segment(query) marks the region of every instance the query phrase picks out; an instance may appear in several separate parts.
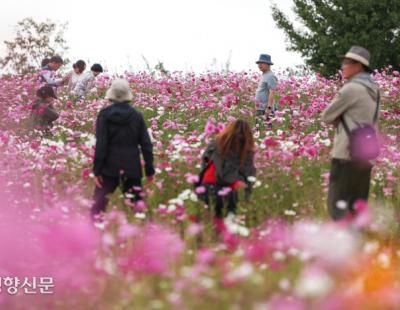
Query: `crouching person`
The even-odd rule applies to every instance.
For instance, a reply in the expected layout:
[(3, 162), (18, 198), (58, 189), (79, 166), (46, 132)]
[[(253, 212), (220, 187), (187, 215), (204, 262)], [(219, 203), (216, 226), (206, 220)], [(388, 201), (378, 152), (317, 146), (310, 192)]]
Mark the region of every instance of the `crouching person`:
[(206, 149), (202, 157), (202, 168), (200, 174), (200, 180), (199, 184), (205, 188), (205, 193), (201, 196), (207, 205), (214, 200), (215, 214), (215, 224), (218, 226), (227, 211), (229, 217), (233, 217), (236, 213), (238, 198), (238, 192), (240, 188), (245, 188), (246, 192), (246, 197), (249, 198), (251, 185), (248, 181), (248, 177), (255, 176), (256, 170), (254, 166), (254, 139), (249, 125), (246, 121), (240, 120), (236, 120), (228, 123), (224, 130), (216, 136), (216, 140), (211, 142)]
[(30, 130), (39, 130), (48, 133), (52, 126), (54, 121), (58, 119), (59, 115), (53, 106), (54, 99), (57, 99), (53, 87), (46, 85), (37, 90), (36, 94), (38, 98), (33, 104), (28, 126)]
[(96, 124), (96, 141), (93, 172), (95, 176), (94, 181), (96, 186), (94, 193), (94, 203), (91, 210), (92, 219), (96, 219), (100, 212), (105, 212), (108, 201), (107, 195), (112, 194), (119, 185), (124, 194), (131, 194), (131, 201), (137, 201), (142, 199), (142, 194), (141, 189), (142, 169), (140, 153), (142, 153), (145, 163), (145, 172), (148, 182), (152, 182), (154, 173), (152, 144), (142, 114), (135, 109), (130, 103), (133, 97), (128, 82), (125, 80), (119, 79), (114, 81), (106, 94), (106, 99), (109, 99), (112, 104), (100, 111)]

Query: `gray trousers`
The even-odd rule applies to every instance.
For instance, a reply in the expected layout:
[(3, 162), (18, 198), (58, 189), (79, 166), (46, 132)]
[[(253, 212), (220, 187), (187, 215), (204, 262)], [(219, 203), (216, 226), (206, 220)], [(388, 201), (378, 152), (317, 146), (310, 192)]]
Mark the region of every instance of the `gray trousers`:
[(328, 198), (328, 211), (331, 217), (335, 220), (339, 220), (346, 216), (349, 213), (355, 213), (353, 206), (356, 201), (360, 199), (367, 201), (369, 192), (372, 165), (368, 163), (360, 163), (347, 160), (333, 158), (331, 164)]

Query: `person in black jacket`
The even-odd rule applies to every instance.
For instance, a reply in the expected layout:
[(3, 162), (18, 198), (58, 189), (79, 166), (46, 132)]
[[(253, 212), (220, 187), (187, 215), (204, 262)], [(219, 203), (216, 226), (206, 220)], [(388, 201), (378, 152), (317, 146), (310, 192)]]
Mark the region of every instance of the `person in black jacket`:
[(141, 152), (145, 162), (145, 172), (148, 182), (152, 182), (155, 171), (153, 165), (153, 156), (152, 143), (149, 136), (145, 122), (141, 113), (131, 106), (132, 95), (129, 84), (126, 80), (118, 79), (113, 82), (106, 95), (106, 99), (110, 100), (113, 103), (99, 112), (96, 124), (96, 141), (93, 172), (95, 185), (94, 202), (91, 212), (93, 220), (100, 213), (105, 211), (108, 202), (107, 195), (114, 192), (119, 185), (122, 185), (122, 190), (124, 194), (131, 194), (132, 200), (136, 201), (141, 200), (141, 189), (142, 169), (140, 157)]

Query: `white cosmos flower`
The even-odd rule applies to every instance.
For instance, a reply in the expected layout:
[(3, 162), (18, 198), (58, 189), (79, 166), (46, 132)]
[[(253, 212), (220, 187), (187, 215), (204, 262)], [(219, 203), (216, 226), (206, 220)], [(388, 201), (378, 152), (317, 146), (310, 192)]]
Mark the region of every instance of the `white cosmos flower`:
[(347, 202), (343, 200), (339, 200), (338, 202), (337, 200), (336, 206), (338, 209), (345, 210), (347, 207)]
[(349, 231), (333, 223), (325, 223), (323, 224), (311, 222), (297, 222), (293, 227), (293, 231), (294, 243), (297, 248), (301, 249), (303, 253), (308, 253), (313, 257), (319, 258), (320, 262), (330, 265), (338, 265), (340, 266), (353, 260), (354, 256), (357, 252), (360, 242), (356, 235), (353, 234)]
[(295, 290), (297, 294), (301, 297), (318, 297), (323, 296), (330, 292), (334, 286), (334, 283), (332, 279), (323, 269), (316, 267), (310, 267), (303, 271), (303, 272), (296, 284)]
[(234, 269), (227, 275), (227, 279), (231, 281), (235, 281), (244, 279), (252, 275), (254, 271), (254, 269), (251, 263), (247, 262), (245, 262), (241, 264), (236, 268)]
[(247, 179), (248, 181), (252, 183), (256, 182), (256, 180), (257, 180), (255, 176), (249, 176)]

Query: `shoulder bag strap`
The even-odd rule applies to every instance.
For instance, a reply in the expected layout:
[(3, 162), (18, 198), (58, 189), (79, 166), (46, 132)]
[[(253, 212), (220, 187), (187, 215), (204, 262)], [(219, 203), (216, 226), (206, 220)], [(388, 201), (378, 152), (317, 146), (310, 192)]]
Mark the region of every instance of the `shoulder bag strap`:
[(380, 92), (378, 88), (377, 93), (377, 101), (376, 106), (377, 104), (373, 120), (373, 124), (375, 124), (377, 121), (379, 109), (380, 101)]

